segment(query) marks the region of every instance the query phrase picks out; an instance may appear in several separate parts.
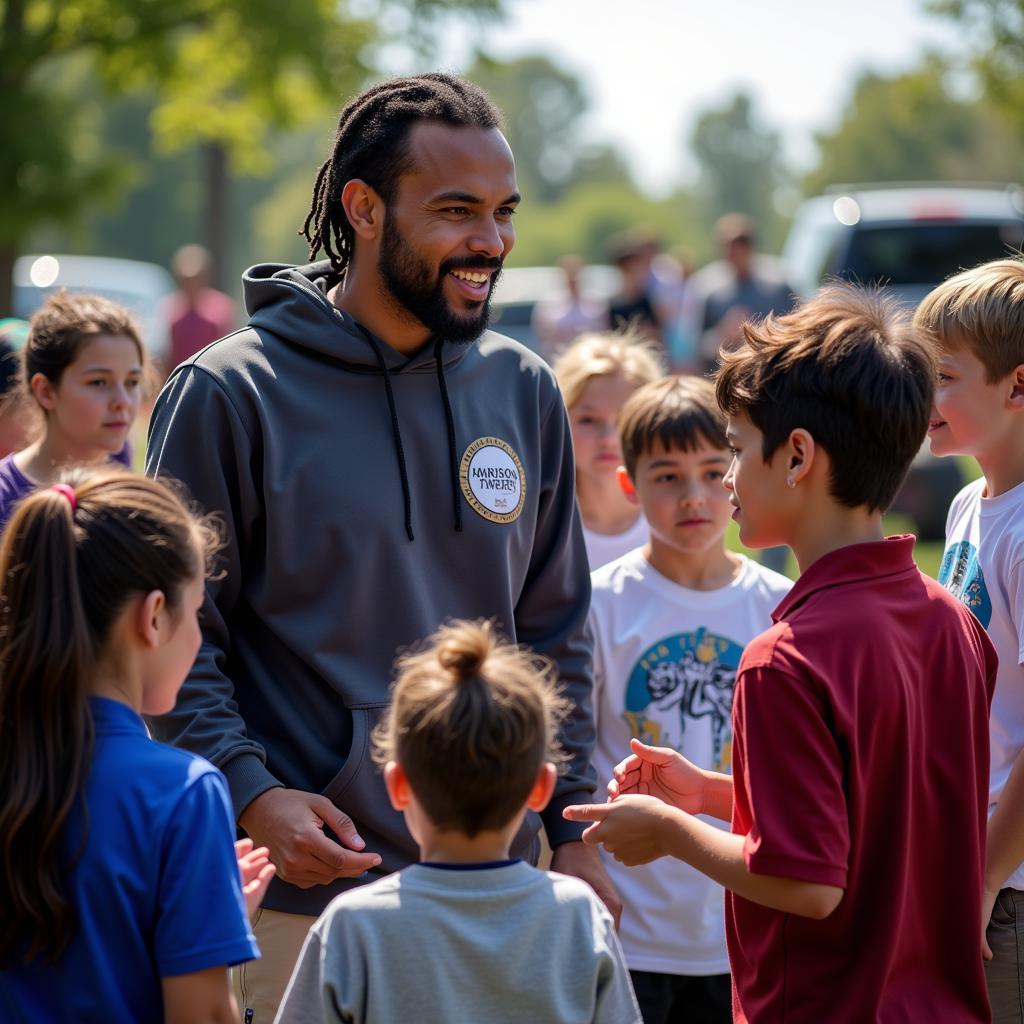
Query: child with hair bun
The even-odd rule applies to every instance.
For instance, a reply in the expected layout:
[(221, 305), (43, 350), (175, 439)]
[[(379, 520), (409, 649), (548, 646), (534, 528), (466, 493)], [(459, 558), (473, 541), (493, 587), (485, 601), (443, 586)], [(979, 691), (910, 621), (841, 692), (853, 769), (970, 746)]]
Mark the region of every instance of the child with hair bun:
[(657, 348), (637, 334), (628, 331), (583, 334), (556, 359), (553, 366), (568, 411), (576, 464), (576, 494), (583, 524), (589, 565), (591, 571), (647, 543), (648, 527), (641, 511), (622, 494), (617, 475), (622, 459), (618, 430), (619, 413), (627, 398), (640, 386), (660, 378), (664, 372)]
[(265, 851), (246, 841), (236, 847), (227, 783), (217, 769), (197, 756), (151, 741), (141, 717), (169, 712), (200, 645), (198, 612), (203, 600), (205, 569), (216, 546), (216, 533), (164, 484), (119, 470), (90, 477), (82, 473), (31, 494), (18, 505), (0, 543), (0, 934), (0, 1017), (6, 1021), (72, 1021), (88, 1024), (149, 1021), (202, 1022), (238, 1020), (226, 967), (259, 956), (246, 914), (258, 906), (273, 871)]
[(551, 796), (561, 756), (554, 737), (569, 707), (556, 690), (550, 664), (500, 638), (492, 623), (457, 621), (443, 627), (421, 649), (401, 656), (390, 709), (374, 734), (375, 760), (382, 765), (388, 794), (420, 848), (421, 863), (336, 898), (310, 931), (276, 1019), (281, 1024), (414, 1021), (423, 1024), (468, 1020), (641, 1023), (610, 914), (583, 881), (537, 869), (508, 855), (512, 839), (528, 811), (541, 811)]
[(42, 428), (28, 446), (0, 460), (0, 529), (8, 521), (15, 503), (36, 488), (52, 485), (71, 467), (100, 465), (109, 462), (130, 466), (128, 436), (137, 416), (144, 391), (152, 375), (137, 322), (127, 309), (101, 296), (60, 292), (51, 295), (31, 318), (27, 339), (21, 353), (21, 393), (18, 405), (30, 422), (34, 412), (42, 416)]

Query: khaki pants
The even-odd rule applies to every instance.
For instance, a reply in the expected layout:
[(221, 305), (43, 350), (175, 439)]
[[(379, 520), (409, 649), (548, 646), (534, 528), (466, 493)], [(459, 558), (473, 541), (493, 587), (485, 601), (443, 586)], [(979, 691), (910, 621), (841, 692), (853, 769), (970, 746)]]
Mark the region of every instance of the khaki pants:
[(261, 908), (256, 912), (252, 927), (261, 952), (261, 958), (234, 967), (231, 972), (233, 990), (241, 1012), (243, 1024), (272, 1024), (309, 929), (317, 921), (316, 917), (284, 913)]

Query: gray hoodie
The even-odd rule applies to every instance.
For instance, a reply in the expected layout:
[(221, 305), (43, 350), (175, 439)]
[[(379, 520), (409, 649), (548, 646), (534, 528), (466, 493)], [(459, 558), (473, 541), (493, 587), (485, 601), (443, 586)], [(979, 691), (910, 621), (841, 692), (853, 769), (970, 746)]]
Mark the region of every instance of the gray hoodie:
[[(257, 265), (243, 276), (250, 326), (207, 347), (175, 370), (158, 399), (151, 422), (146, 472), (179, 478), (202, 508), (220, 513), (227, 535), (218, 577), (208, 583), (201, 651), (173, 712), (151, 723), (156, 737), (199, 753), (217, 764), (228, 779), (236, 814), (274, 785), (323, 793), (352, 818), (369, 851), (381, 854), (384, 863), (370, 877), (302, 890), (275, 879), (265, 905), (272, 909), (317, 915), (338, 892), (416, 861), (418, 853), (400, 815), (393, 811), (368, 751), (373, 727), (386, 707), (395, 652), (424, 638), (450, 617), (492, 617), (509, 637), (553, 659), (576, 710), (560, 736), (571, 760), (543, 819), (553, 843), (578, 838), (581, 828), (560, 818), (564, 805), (589, 800), (595, 785), (592, 770), (591, 648), (585, 625), (591, 588), (574, 492), (574, 469), (566, 413), (551, 372), (540, 359), (513, 341), (488, 331), (474, 344), (430, 343), (410, 359), (374, 336), (327, 300), (329, 263), (307, 266)], [(528, 851), (539, 825), (532, 814), (519, 838), (519, 852)]]

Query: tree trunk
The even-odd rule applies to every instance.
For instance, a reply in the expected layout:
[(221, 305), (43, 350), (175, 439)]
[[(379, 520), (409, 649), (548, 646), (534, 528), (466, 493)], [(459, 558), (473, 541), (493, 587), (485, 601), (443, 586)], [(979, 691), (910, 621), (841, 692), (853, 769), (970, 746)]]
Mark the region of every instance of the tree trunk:
[(224, 275), (228, 260), (229, 218), (229, 186), (226, 151), (220, 143), (213, 142), (204, 145), (204, 155), (206, 186), (204, 232), (204, 243), (211, 255), (210, 282), (214, 287), (223, 290), (225, 286)]
[(17, 251), (14, 242), (0, 241), (0, 318), (14, 316), (13, 303), (13, 272)]

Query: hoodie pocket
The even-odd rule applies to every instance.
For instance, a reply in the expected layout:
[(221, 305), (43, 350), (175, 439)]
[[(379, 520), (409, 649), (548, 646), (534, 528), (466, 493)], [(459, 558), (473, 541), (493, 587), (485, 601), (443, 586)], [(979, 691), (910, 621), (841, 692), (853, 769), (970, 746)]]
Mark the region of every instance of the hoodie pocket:
[(366, 843), (365, 850), (381, 855), (382, 862), (377, 872), (386, 874), (404, 867), (418, 859), (418, 850), (406, 827), (403, 815), (393, 809), (388, 798), (380, 769), (371, 759), (372, 737), (374, 728), (389, 707), (388, 701), (350, 706), (348, 710), (352, 717), (352, 740), (349, 754), (342, 768), (321, 792), (349, 817)]
[(366, 773), (375, 774), (379, 773), (378, 767), (372, 760), (370, 754), (373, 730), (389, 706), (388, 702), (353, 705), (348, 709), (352, 717), (352, 739), (349, 753), (342, 768), (331, 780), (323, 790), (323, 794), (344, 810), (342, 802), (344, 795), (359, 775)]

